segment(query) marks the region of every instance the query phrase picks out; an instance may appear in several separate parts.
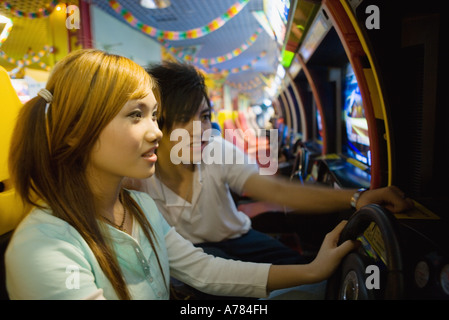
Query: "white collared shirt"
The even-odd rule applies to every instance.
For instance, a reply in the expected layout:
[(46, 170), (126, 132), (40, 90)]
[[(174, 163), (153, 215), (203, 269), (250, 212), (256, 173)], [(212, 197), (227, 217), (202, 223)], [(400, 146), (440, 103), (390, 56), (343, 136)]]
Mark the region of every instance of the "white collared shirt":
[[(207, 150), (203, 154), (203, 161), (197, 165), (194, 175), (192, 189), (192, 203), (186, 201), (166, 186), (157, 178), (157, 174), (146, 180), (145, 191), (153, 198), (162, 214), (170, 225), (175, 227), (176, 231), (184, 237), (194, 243), (215, 242), (238, 237), (248, 232), (251, 226), (251, 221), (247, 215), (237, 210), (231, 194), (230, 189), (238, 194), (242, 193), (244, 184), (251, 175), (257, 173), (258, 168), (257, 164), (250, 163), (246, 155), (229, 142), (219, 137), (215, 137), (206, 148), (217, 148), (222, 150), (222, 161), (210, 161), (212, 157), (208, 155)], [(243, 164), (236, 164), (234, 159), (244, 159)], [(229, 154), (234, 154), (233, 160), (229, 161)]]

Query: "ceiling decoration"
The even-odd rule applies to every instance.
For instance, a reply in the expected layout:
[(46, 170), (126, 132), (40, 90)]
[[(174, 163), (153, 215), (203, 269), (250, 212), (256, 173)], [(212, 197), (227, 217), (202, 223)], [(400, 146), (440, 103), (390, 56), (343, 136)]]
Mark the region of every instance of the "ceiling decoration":
[[(169, 5), (162, 8), (149, 9), (142, 6), (140, 0), (84, 0), (89, 4), (96, 7), (124, 24), (124, 28), (133, 28), (158, 43), (176, 59), (194, 64), (208, 74), (208, 78), (214, 79), (214, 83), (222, 85), (226, 82), (235, 94), (245, 88), (244, 93), (259, 101), (264, 99), (264, 89), (276, 73), (280, 60), (282, 47), (281, 42), (274, 35), (273, 29), (267, 28), (267, 20), (264, 13), (264, 2), (268, 1), (271, 7), (274, 3), (294, 3), (294, 0), (169, 0)], [(49, 29), (49, 14), (56, 9), (58, 4), (67, 2), (54, 0), (7, 0), (0, 2), (0, 14), (10, 18), (13, 24), (6, 32), (4, 27), (0, 35), (0, 51), (3, 51), (0, 61), (8, 70), (14, 70), (20, 64), (26, 65), (28, 61), (38, 60), (35, 54), (46, 50), (44, 46), (50, 43), (54, 36)], [(55, 53), (43, 55), (38, 62), (32, 64), (27, 68), (40, 68), (47, 65), (52, 66), (56, 57)], [(257, 78), (265, 79), (261, 85), (253, 85)], [(142, 45), (142, 53), (147, 49)], [(68, 2), (78, 3), (74, 0)]]
[(52, 11), (53, 11), (60, 1), (56, 0), (52, 0), (48, 5), (45, 5), (34, 11), (29, 12), (22, 9), (23, 5), (21, 2), (20, 7), (20, 8), (16, 6), (16, 5), (9, 1), (4, 1), (3, 4), (6, 10), (10, 12), (13, 16), (18, 17), (30, 18), (32, 19), (37, 18), (48, 17)]
[(234, 4), (224, 13), (207, 24), (203, 26), (183, 31), (179, 31), (161, 30), (157, 28), (141, 22), (130, 11), (126, 9), (117, 1), (113, 0), (109, 0), (108, 3), (114, 11), (122, 16), (127, 23), (134, 27), (136, 27), (143, 32), (159, 40), (165, 39), (168, 40), (173, 40), (194, 39), (202, 37), (222, 27), (227, 22), (240, 12), (250, 0), (239, 0)]
[[(22, 77), (24, 68), (30, 68), (40, 70), (48, 70), (54, 63), (51, 53), (53, 53), (54, 48), (48, 45), (51, 41), (51, 36), (49, 32), (49, 14), (55, 9), (59, 2), (55, 0), (41, 0), (29, 1), (9, 0), (7, 1), (0, 1), (0, 13), (3, 17), (0, 22), (0, 63), (8, 70), (11, 77)], [(5, 18), (11, 23), (6, 22), (6, 27), (3, 26)]]
[(254, 79), (261, 77), (268, 79), (276, 74), (280, 58), (281, 46), (273, 36), (273, 31), (264, 29), (257, 19), (255, 13), (264, 11), (264, 0), (170, 0), (170, 6), (160, 9), (147, 9), (140, 5), (140, 1), (134, 0), (89, 0), (89, 2), (130, 27), (138, 30), (160, 44), (176, 59), (194, 64), (209, 75), (214, 74), (214, 79), (222, 83), (231, 83), (236, 84), (230, 88), (236, 93), (240, 88), (246, 88), (248, 92), (252, 89), (251, 96), (260, 101), (265, 97), (264, 88), (267, 84), (257, 86), (247, 85)]
[(248, 81), (242, 83), (242, 82), (235, 83), (233, 82), (227, 82), (227, 84), (231, 87), (239, 90), (244, 91), (252, 90), (264, 84), (260, 77), (256, 77)]
[(0, 33), (0, 48), (5, 41), (6, 41), (9, 36), (11, 30), (13, 26), (12, 20), (8, 18), (4, 17), (3, 16), (0, 20), (0, 23), (4, 24), (3, 29)]
[(164, 41), (163, 43), (167, 50), (172, 53), (177, 57), (181, 59), (198, 65), (202, 65), (208, 69), (208, 66), (224, 62), (236, 57), (242, 53), (252, 45), (257, 39), (257, 38), (262, 31), (262, 28), (258, 28), (255, 33), (240, 46), (232, 51), (220, 56), (211, 58), (202, 58), (194, 57), (194, 55), (190, 54), (185, 50), (180, 50), (174, 47), (171, 47), (168, 43)]
[(260, 55), (256, 57), (249, 63), (245, 65), (239, 67), (235, 67), (230, 69), (210, 68), (212, 69), (202, 68), (202, 69), (208, 72), (219, 73), (239, 73), (239, 72), (248, 70), (256, 63), (261, 59), (267, 54), (267, 51), (262, 51)]
[(42, 62), (42, 58), (53, 52), (53, 48), (47, 45), (43, 49), (35, 53), (30, 49), (21, 59), (17, 60), (8, 56), (4, 51), (0, 51), (0, 58), (6, 60), (7, 62), (16, 66), (14, 69), (8, 72), (11, 78), (14, 78), (23, 71), (23, 68), (27, 67), (33, 64), (37, 64), (42, 70), (50, 71), (50, 67), (46, 63)]

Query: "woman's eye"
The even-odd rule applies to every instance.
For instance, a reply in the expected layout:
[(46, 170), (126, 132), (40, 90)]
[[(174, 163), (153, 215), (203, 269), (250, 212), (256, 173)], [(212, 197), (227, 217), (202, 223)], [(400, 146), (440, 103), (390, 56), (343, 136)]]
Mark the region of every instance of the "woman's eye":
[(157, 110), (155, 110), (152, 115), (152, 118), (154, 121), (157, 120), (158, 116)]
[(211, 114), (204, 114), (202, 117), (202, 121), (210, 121), (211, 119)]
[(141, 111), (135, 111), (131, 113), (130, 112), (129, 117), (130, 117), (134, 119), (140, 119), (144, 116), (143, 115)]

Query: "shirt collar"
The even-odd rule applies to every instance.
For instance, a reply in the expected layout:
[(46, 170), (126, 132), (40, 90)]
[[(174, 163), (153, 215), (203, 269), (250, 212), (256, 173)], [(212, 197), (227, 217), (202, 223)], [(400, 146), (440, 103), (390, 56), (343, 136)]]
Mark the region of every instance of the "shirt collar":
[(194, 171), (192, 189), (192, 201), (191, 203), (182, 198), (168, 187), (155, 175), (154, 178), (156, 182), (158, 199), (164, 201), (167, 207), (174, 206), (190, 207), (194, 207), (197, 202), (202, 190), (203, 183), (204, 163), (200, 163), (196, 165), (196, 170)]

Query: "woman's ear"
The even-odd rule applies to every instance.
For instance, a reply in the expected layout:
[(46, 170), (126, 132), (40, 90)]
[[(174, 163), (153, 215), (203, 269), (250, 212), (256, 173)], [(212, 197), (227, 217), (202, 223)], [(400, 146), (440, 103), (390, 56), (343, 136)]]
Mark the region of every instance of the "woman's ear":
[(66, 144), (71, 147), (73, 147), (79, 144), (79, 138), (77, 137), (70, 136), (66, 138)]

